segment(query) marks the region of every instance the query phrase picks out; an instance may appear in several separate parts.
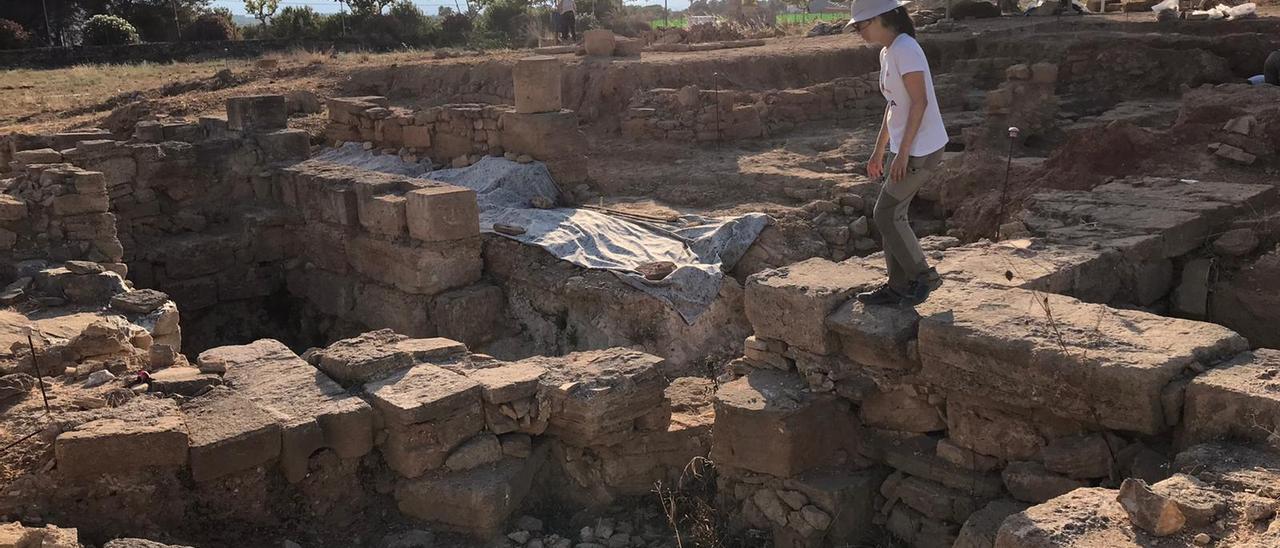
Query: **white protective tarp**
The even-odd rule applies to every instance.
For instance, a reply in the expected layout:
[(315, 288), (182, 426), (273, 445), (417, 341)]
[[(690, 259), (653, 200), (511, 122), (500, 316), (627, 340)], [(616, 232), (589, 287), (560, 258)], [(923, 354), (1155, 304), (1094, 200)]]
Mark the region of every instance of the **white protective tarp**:
[[(522, 235), (505, 237), (544, 248), (554, 256), (582, 267), (609, 270), (627, 283), (670, 304), (687, 323), (693, 323), (716, 299), (725, 271), (737, 263), (770, 220), (761, 213), (714, 219), (691, 215), (681, 216), (672, 224), (637, 221), (593, 210), (573, 208), (539, 209), (531, 207), (532, 198), (541, 196), (558, 203), (560, 192), (545, 165), (538, 163), (522, 164), (490, 156), (469, 167), (428, 172), (426, 165), (403, 162), (395, 155), (376, 155), (351, 142), (340, 148), (323, 152), (317, 159), (379, 171), (429, 179), (467, 187), (477, 192), (481, 231), (494, 233), (493, 224), (515, 225), (526, 229)], [(663, 280), (651, 282), (635, 272), (636, 267), (655, 261), (671, 261), (677, 269)]]

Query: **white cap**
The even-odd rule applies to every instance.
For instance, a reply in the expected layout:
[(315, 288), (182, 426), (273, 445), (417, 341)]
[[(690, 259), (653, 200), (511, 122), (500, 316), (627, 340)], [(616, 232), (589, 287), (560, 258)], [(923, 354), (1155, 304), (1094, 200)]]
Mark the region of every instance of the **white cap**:
[(846, 27), (853, 24), (869, 20), (873, 18), (908, 4), (910, 0), (901, 1), (899, 0), (853, 0), (851, 11), (851, 18)]

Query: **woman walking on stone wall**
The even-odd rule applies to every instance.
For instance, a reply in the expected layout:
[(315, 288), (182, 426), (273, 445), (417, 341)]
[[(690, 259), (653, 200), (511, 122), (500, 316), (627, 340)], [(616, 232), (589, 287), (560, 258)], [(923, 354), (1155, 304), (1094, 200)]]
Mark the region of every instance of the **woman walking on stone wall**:
[(914, 26), (902, 2), (895, 0), (854, 0), (850, 24), (866, 42), (880, 45), (880, 86), (887, 103), (875, 147), (868, 164), (868, 176), (884, 179), (873, 213), (875, 225), (881, 237), (889, 273), (887, 282), (881, 288), (856, 296), (861, 302), (871, 305), (915, 305), (925, 301), (931, 291), (940, 287), (942, 280), (936, 270), (930, 266), (907, 220), (909, 204), (921, 186), (940, 163), (948, 139), (936, 99), (931, 74), (925, 54), (915, 38)]

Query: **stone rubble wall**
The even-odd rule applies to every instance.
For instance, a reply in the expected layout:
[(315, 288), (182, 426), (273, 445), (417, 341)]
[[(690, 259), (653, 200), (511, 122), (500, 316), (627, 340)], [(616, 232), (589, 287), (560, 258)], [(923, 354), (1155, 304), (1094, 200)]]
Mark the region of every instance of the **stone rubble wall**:
[(330, 120), (324, 135), (334, 141), (365, 141), (380, 150), (398, 154), (404, 159), (417, 162), (427, 157), (437, 163), (457, 168), (471, 165), (484, 156), (504, 156), (512, 160), (545, 162), (557, 180), (563, 184), (582, 181), (586, 177), (585, 156), (585, 137), (578, 128), (578, 117), (574, 112), (563, 109), (552, 112), (520, 113), (510, 105), (462, 103), (430, 107), (414, 111), (398, 107), (389, 107), (385, 97), (330, 98), (328, 105)]
[(806, 121), (870, 117), (883, 112), (884, 102), (878, 88), (878, 72), (862, 76), (838, 78), (830, 82), (796, 89), (755, 92), (728, 90), (711, 90), (690, 86), (679, 89), (657, 88), (634, 94), (622, 120), (622, 133), (631, 138), (684, 141), (724, 141), (756, 138), (783, 133)]
[[(712, 381), (692, 378), (669, 381), (661, 374), (662, 358), (620, 348), (508, 363), (468, 352), (464, 344), (441, 338), (417, 339), (380, 329), (298, 356), (273, 339), (201, 352), (195, 364), (180, 363), (153, 371), (149, 391), (120, 403), (60, 417), (54, 448), (56, 485), (41, 484), (43, 475), (18, 481), (0, 499), (0, 513), (26, 516), (37, 510), (46, 520), (75, 525), (98, 536), (163, 529), (183, 532), (183, 507), (254, 520), (342, 519), (324, 513), (332, 495), (352, 502), (355, 515), (378, 496), (394, 502), (403, 515), (484, 540), (500, 532), (511, 516), (526, 504), (566, 499), (608, 504), (618, 497), (647, 495), (656, 480), (672, 481), (695, 456), (705, 456), (710, 445)], [(171, 500), (176, 509), (120, 514), (120, 505), (137, 502), (93, 487), (122, 481), (153, 494), (152, 500)], [(315, 507), (267, 505), (263, 488), (295, 501), (294, 493), (313, 493)], [(379, 480), (322, 495), (318, 484), (340, 485), (357, 478), (356, 462)], [(233, 488), (240, 496), (217, 498)]]
[[(1023, 215), (1034, 239), (930, 248), (931, 259), (947, 282), (924, 303), (916, 308), (864, 306), (852, 297), (883, 282), (885, 268), (876, 257), (835, 263), (817, 258), (752, 276), (746, 287), (746, 309), (755, 331), (717, 393), (712, 458), (721, 466), (726, 508), (737, 512), (737, 526), (771, 530), (779, 546), (832, 546), (852, 541), (822, 516), (845, 515), (863, 525), (880, 524), (910, 546), (990, 546), (1005, 517), (1082, 487), (1116, 487), (1117, 478), (1136, 477), (1154, 483), (1171, 475), (1170, 451), (1224, 438), (1249, 443), (1272, 443), (1280, 421), (1280, 398), (1258, 389), (1256, 379), (1276, 375), (1275, 350), (1248, 351), (1249, 341), (1222, 326), (1109, 307), (1095, 302), (1152, 302), (1172, 289), (1170, 261), (1205, 244), (1210, 234), (1238, 214), (1276, 202), (1276, 192), (1268, 186), (1138, 179), (1110, 183), (1093, 191), (1039, 194)], [(842, 465), (835, 477), (850, 490), (844, 503), (800, 489), (813, 474), (830, 474), (831, 465)]]

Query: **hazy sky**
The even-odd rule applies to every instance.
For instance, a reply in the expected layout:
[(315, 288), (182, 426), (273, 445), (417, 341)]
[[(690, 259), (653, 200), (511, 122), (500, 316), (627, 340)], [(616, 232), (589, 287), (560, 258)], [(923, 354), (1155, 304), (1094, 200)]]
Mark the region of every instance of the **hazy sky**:
[[(335, 13), (339, 11), (339, 3), (335, 0), (282, 0), (280, 3), (282, 8), (286, 6), (309, 6), (318, 12), (325, 13)], [(452, 7), (456, 4), (451, 0), (411, 0), (427, 14), (434, 14), (440, 6), (448, 6)], [(212, 5), (216, 7), (225, 7), (237, 14), (246, 14), (242, 0), (213, 0)], [(668, 0), (668, 8), (674, 10), (680, 10), (688, 7), (689, 0)], [(647, 0), (643, 2), (626, 2), (630, 4), (640, 4), (659, 3), (660, 0)], [(462, 0), (458, 0), (457, 4), (466, 5)]]

